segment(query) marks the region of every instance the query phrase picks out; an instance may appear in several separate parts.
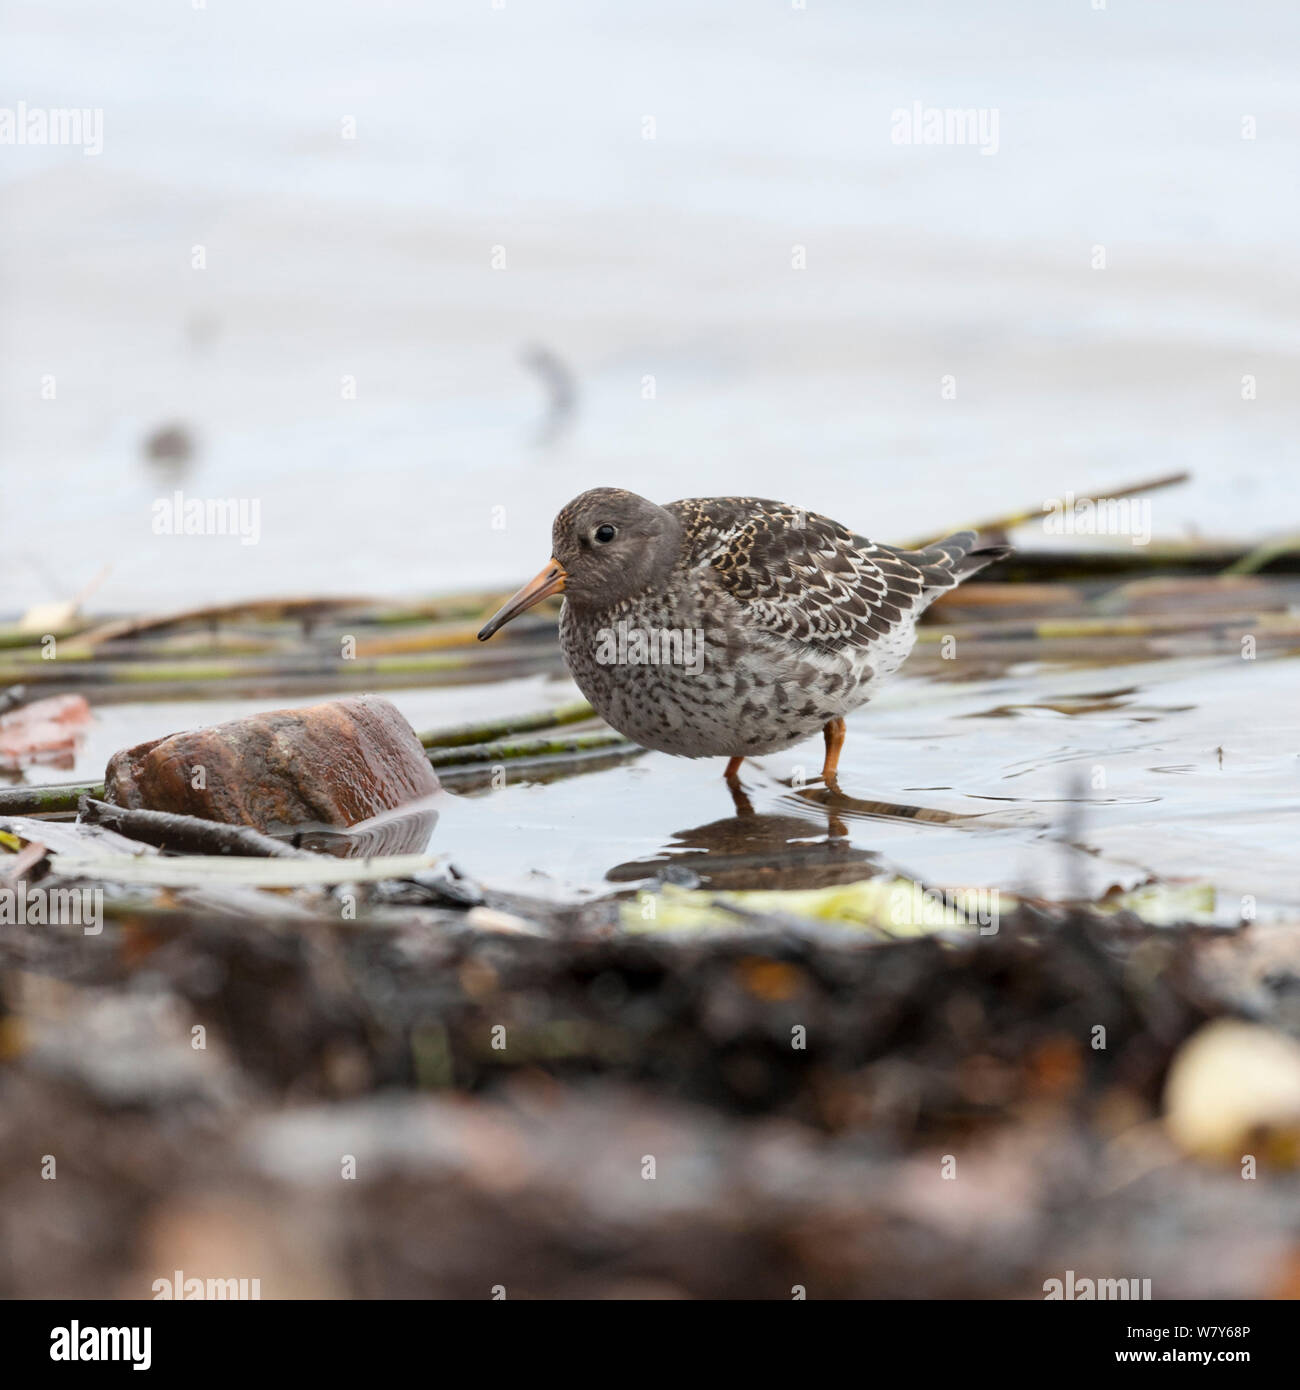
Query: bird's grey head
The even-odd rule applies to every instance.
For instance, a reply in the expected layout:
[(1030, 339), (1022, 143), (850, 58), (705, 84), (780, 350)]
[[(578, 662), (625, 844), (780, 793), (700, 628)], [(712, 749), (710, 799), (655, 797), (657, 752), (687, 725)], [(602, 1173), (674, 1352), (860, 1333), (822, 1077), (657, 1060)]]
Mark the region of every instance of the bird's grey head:
[(561, 509), (552, 526), (552, 559), (536, 577), (515, 594), (478, 634), (484, 641), (507, 622), (550, 595), (561, 592), (576, 609), (602, 611), (662, 581), (677, 561), (682, 541), (682, 525), (671, 512), (627, 490), (597, 487), (581, 494)]
[(577, 607), (603, 609), (634, 595), (663, 579), (676, 561), (681, 544), (681, 526), (672, 513), (634, 493), (614, 488), (595, 488), (580, 495), (559, 511), (552, 528), (552, 554), (565, 571), (565, 597)]

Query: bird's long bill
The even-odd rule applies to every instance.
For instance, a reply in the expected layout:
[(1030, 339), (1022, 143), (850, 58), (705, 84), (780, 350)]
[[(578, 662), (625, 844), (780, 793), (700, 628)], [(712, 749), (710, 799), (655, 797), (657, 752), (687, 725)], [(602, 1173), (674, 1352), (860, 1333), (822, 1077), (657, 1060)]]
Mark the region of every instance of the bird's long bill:
[(552, 558), (536, 576), (514, 594), (477, 634), (478, 640), (486, 641), (501, 627), (548, 597), (563, 591), (567, 576), (562, 566)]

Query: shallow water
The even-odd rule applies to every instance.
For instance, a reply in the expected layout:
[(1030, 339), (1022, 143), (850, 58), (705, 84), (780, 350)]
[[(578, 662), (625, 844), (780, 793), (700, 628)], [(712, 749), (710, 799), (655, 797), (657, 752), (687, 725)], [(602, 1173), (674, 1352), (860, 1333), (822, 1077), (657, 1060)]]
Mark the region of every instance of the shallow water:
[[(1184, 660), (1098, 669), (1027, 665), (995, 680), (959, 684), (903, 675), (872, 704), (849, 718), (837, 799), (817, 782), (821, 740), (745, 764), (739, 805), (721, 777), (722, 760), (688, 761), (649, 752), (550, 780), (510, 773), (500, 789), (441, 794), (430, 848), (450, 856), (463, 871), (495, 887), (566, 900), (625, 890), (663, 876), (725, 888), (822, 886), (893, 869), (933, 887), (995, 888), (1051, 898), (1099, 894), (1149, 879), (1209, 881), (1217, 887), (1216, 917), (1235, 922), (1250, 899), (1261, 916), (1300, 906), (1300, 780), (1295, 741), (1296, 660)], [(33, 769), (32, 779), (54, 781), (97, 777), (114, 748), (268, 706), (262, 701), (104, 706), (73, 770)], [(470, 709), (484, 717), (560, 703), (574, 695), (567, 682), (533, 678), (480, 687), (389, 693), (418, 730), (458, 724)]]
[[(751, 807), (737, 812), (716, 761), (689, 762), (656, 754), (544, 787), (516, 786), (469, 799), (468, 815), (449, 808), (439, 827), (439, 844), (472, 866), (478, 844), (490, 844), (495, 874), (519, 887), (604, 891), (612, 879), (625, 887), (672, 864), (725, 887), (803, 886), (867, 876), (875, 864), (907, 872), (929, 885), (1001, 887), (1052, 897), (1131, 886), (1152, 876), (1213, 881), (1224, 920), (1238, 920), (1245, 894), (1260, 904), (1300, 905), (1300, 876), (1295, 851), (1300, 818), (1294, 726), (1295, 664), (1170, 662), (1103, 672), (1033, 669), (974, 686), (905, 679), (850, 721), (837, 800), (816, 785), (797, 790), (791, 779), (817, 775), (820, 740), (746, 765), (743, 780)], [(1051, 707), (1078, 700), (1084, 712), (1066, 715)]]

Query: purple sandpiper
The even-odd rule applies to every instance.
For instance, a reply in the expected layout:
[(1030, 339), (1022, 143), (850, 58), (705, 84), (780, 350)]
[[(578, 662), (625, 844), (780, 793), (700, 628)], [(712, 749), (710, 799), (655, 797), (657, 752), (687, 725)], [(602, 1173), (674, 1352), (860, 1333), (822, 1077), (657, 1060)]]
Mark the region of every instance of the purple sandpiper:
[(824, 781), (833, 786), (848, 713), (863, 705), (900, 666), (915, 643), (917, 620), (935, 597), (1011, 552), (1005, 545), (975, 549), (976, 533), (967, 530), (913, 552), (871, 541), (827, 517), (774, 501), (742, 497), (687, 499), (660, 506), (626, 490), (596, 487), (563, 507), (553, 524), (553, 558), (478, 633), (480, 641), (551, 594), (564, 593), (559, 637), (567, 666), (585, 696), (612, 728), (645, 747), (687, 757), (726, 756), (728, 779), (735, 779), (742, 759), (787, 749), (821, 730), (825, 737)]

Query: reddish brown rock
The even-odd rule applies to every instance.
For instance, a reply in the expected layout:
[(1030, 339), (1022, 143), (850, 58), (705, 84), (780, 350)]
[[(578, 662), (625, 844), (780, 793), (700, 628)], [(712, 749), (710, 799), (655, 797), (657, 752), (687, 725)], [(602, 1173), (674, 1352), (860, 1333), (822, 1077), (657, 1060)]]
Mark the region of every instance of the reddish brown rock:
[(341, 699), (301, 709), (271, 711), (145, 743), (115, 754), (107, 767), (105, 799), (122, 806), (175, 812), (274, 832), (305, 825), (347, 827), (438, 791), (439, 783), (412, 728), (390, 702), (376, 695)]
[(48, 763), (69, 768), (73, 767), (75, 751), (92, 717), (88, 702), (80, 694), (68, 694), (38, 700), (0, 716), (0, 770), (16, 771), (36, 763)]

